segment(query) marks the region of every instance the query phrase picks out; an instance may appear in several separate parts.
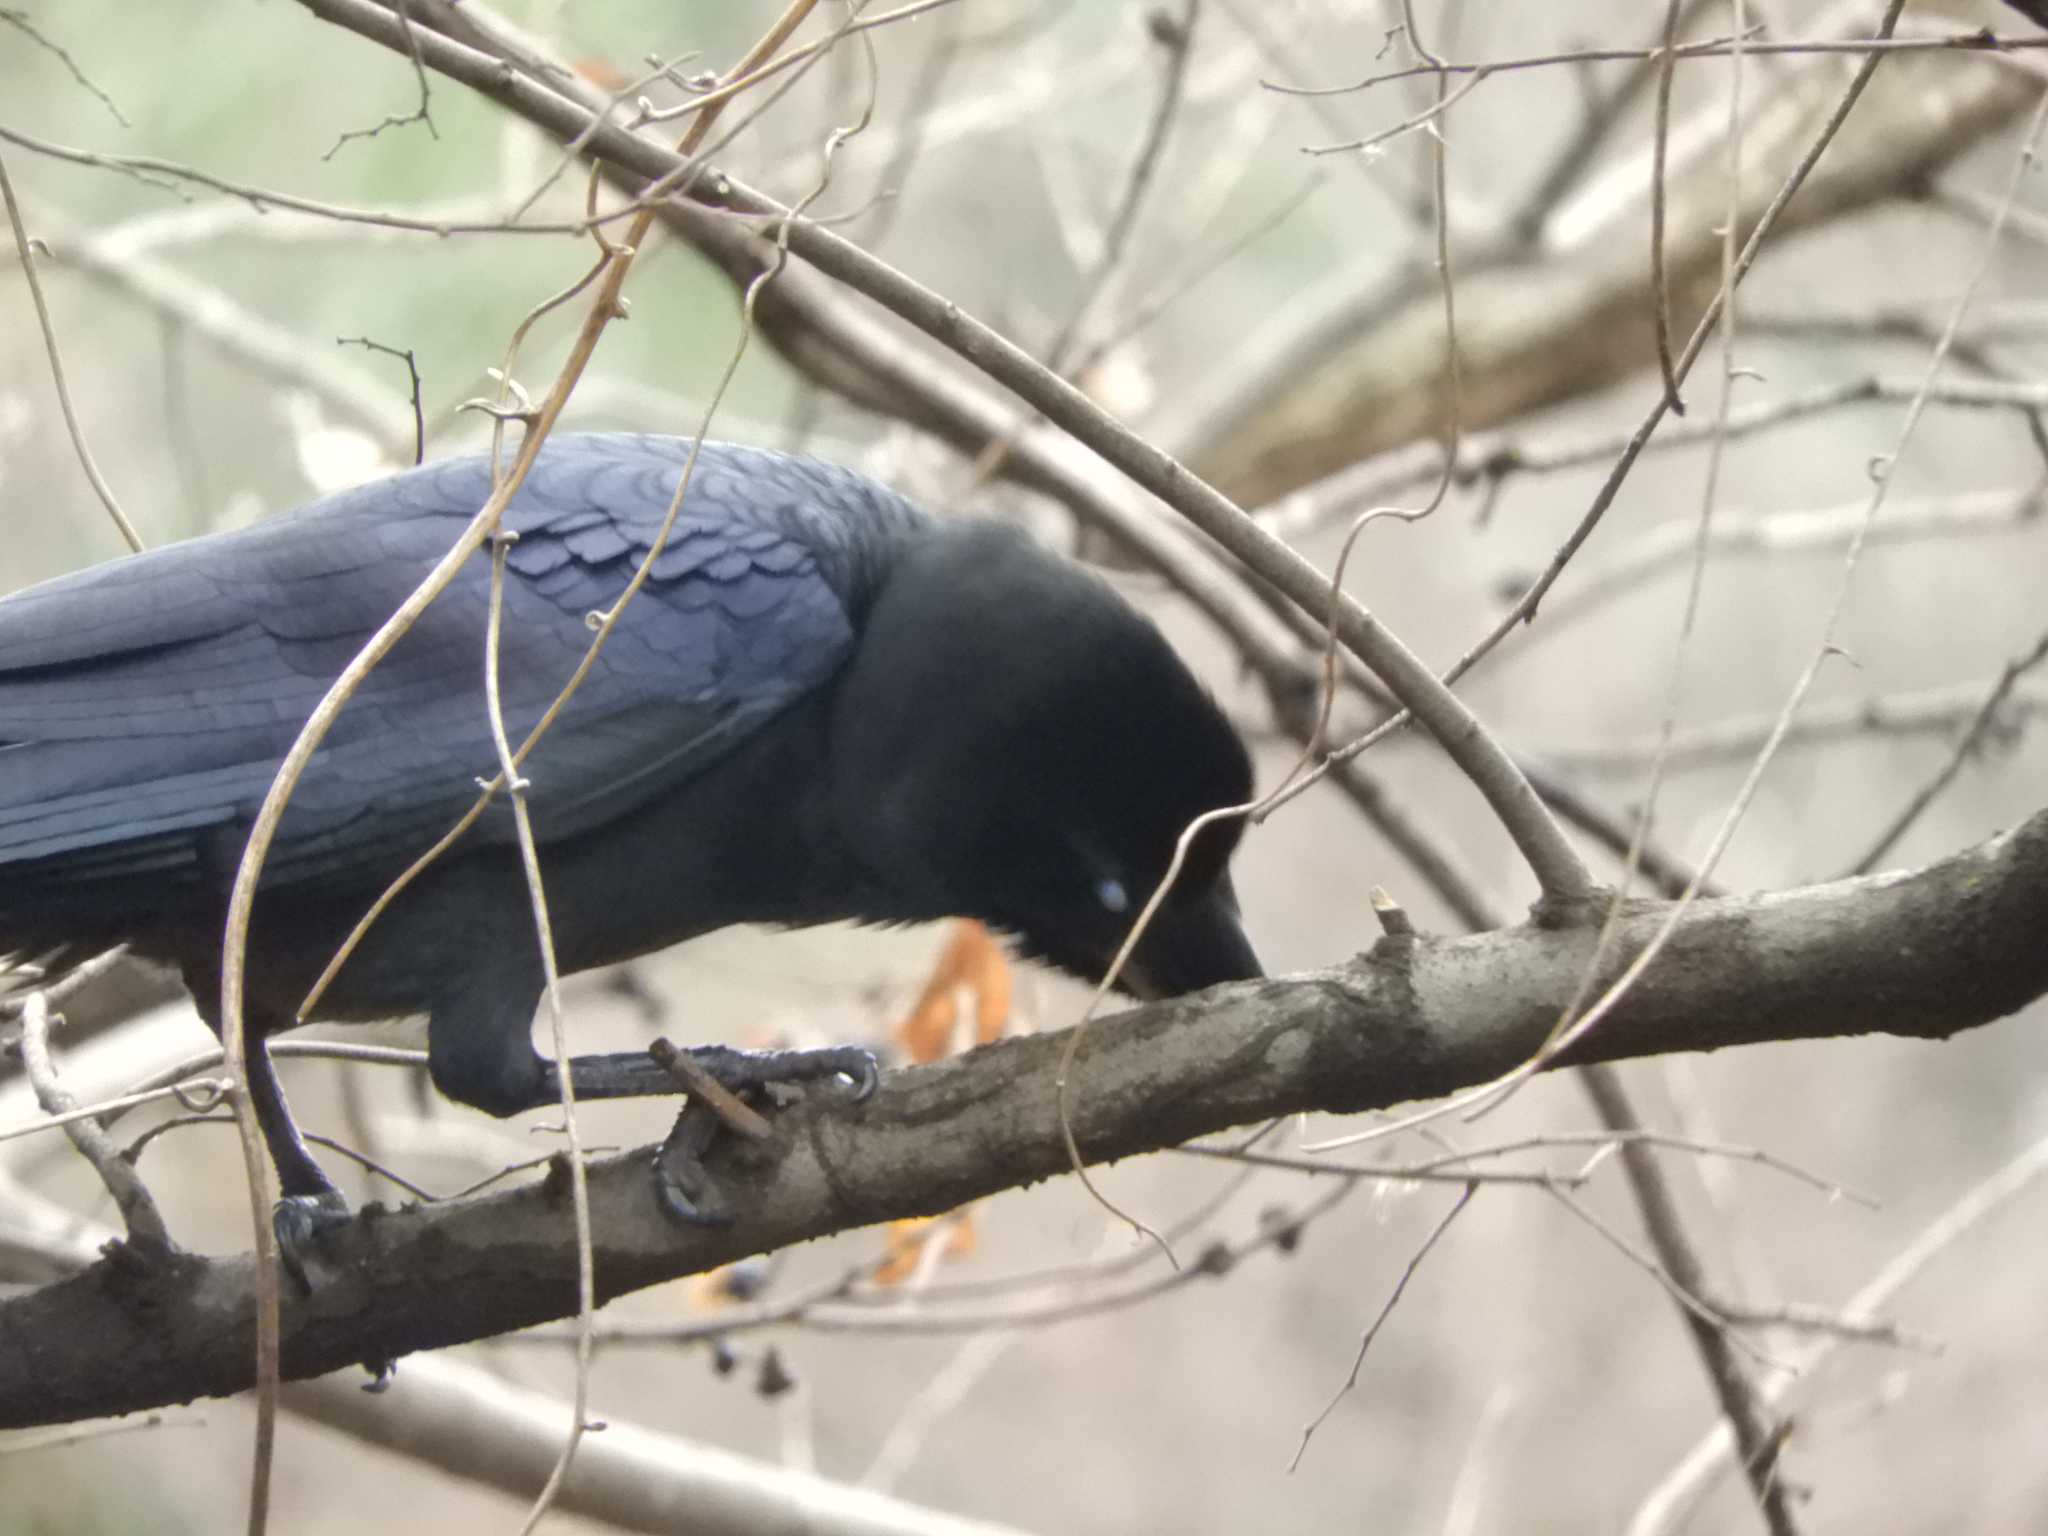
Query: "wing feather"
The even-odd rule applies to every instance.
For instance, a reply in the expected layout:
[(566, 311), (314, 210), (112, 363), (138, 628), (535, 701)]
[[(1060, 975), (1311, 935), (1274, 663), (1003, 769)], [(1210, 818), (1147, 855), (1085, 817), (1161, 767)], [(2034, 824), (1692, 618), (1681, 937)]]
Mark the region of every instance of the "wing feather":
[[(490, 490), (483, 459), (441, 461), (252, 527), (156, 550), (0, 599), (0, 891), (135, 875), (201, 878), (209, 839), (245, 829), (298, 730), (334, 677), (449, 546)], [(897, 539), (923, 521), (902, 499), (837, 466), (730, 445), (706, 443), (672, 536), (584, 685), (525, 768), (542, 837), (574, 837), (690, 780), (786, 706), (827, 681), (849, 655), (860, 610)], [(477, 779), (495, 773), (482, 685), (489, 565), (480, 555), (367, 680), (304, 775), (275, 842), (266, 880), (378, 879), (402, 865), (470, 806)], [(506, 516), (519, 538), (509, 553), (501, 684), (509, 734), (521, 741), (577, 665), (591, 639), (585, 616), (616, 602), (667, 511), (689, 447), (687, 440), (607, 435), (553, 440)], [(509, 837), (509, 818), (488, 815), (475, 836)]]

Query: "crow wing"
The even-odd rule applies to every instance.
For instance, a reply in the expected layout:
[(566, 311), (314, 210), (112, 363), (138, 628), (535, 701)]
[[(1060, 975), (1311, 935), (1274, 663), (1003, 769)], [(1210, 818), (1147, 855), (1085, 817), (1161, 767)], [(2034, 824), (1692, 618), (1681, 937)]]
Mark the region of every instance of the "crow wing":
[[(491, 489), (485, 460), (441, 461), (256, 525), (127, 558), (0, 600), (0, 890), (134, 877), (198, 879), (223, 830), (246, 830), (289, 744), (334, 677), (448, 548)], [(582, 687), (524, 766), (539, 836), (552, 841), (601, 825), (698, 774), (766, 720), (831, 677), (850, 653), (861, 611), (897, 540), (923, 520), (906, 502), (850, 471), (805, 458), (707, 442), (672, 534)], [(480, 554), (364, 683), (301, 778), (266, 867), (266, 884), (387, 877), (454, 822), (497, 768), (482, 691), (490, 561)], [(508, 733), (519, 744), (573, 672), (592, 639), (587, 616), (614, 603), (649, 550), (685, 466), (688, 440), (605, 434), (552, 440), (506, 514), (519, 539), (508, 554), (500, 676)], [(509, 839), (510, 816), (495, 808), (471, 836)]]

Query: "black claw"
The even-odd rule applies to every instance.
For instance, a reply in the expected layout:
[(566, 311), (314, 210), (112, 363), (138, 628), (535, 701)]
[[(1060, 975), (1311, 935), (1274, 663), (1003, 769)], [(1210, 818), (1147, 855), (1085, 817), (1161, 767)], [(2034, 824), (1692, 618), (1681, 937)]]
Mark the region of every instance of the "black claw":
[(370, 1395), (380, 1395), (387, 1391), (395, 1379), (397, 1361), (387, 1358), (362, 1361), (362, 1368), (373, 1376), (371, 1381), (361, 1385), (360, 1390)]
[[(736, 1218), (736, 1213), (709, 1180), (701, 1166), (693, 1164), (680, 1168), (657, 1158), (654, 1181), (657, 1198), (669, 1216), (687, 1225), (713, 1227), (730, 1226)], [(689, 1185), (697, 1186), (693, 1194)]]
[(730, 1202), (714, 1184), (702, 1160), (722, 1130), (722, 1122), (709, 1106), (692, 1099), (682, 1110), (671, 1133), (657, 1153), (653, 1165), (655, 1193), (668, 1215), (690, 1226), (728, 1226), (737, 1216)]
[(852, 1098), (853, 1103), (863, 1103), (877, 1091), (881, 1082), (881, 1068), (874, 1054), (863, 1049), (858, 1053), (862, 1059), (857, 1069), (843, 1074), (851, 1079), (853, 1087)]
[(779, 1053), (783, 1070), (773, 1082), (799, 1082), (826, 1079), (843, 1079), (850, 1085), (852, 1102), (859, 1103), (871, 1097), (880, 1085), (881, 1068), (873, 1052), (864, 1047), (847, 1045)]
[(313, 1249), (323, 1234), (347, 1223), (352, 1217), (345, 1199), (338, 1191), (329, 1190), (319, 1194), (286, 1196), (277, 1203), (273, 1215), (273, 1227), (283, 1265), (303, 1292), (309, 1293), (315, 1288), (311, 1272), (320, 1263)]

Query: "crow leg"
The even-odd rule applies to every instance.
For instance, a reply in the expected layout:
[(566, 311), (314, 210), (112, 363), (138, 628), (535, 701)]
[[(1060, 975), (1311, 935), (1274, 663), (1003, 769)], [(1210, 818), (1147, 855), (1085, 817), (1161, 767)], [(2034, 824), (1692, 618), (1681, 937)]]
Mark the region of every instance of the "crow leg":
[[(530, 1037), (537, 978), (507, 967), (485, 988), (470, 987), (433, 1011), (428, 1031), (431, 1074), (437, 1087), (450, 1098), (501, 1117), (559, 1104), (564, 1069), (578, 1100), (676, 1096), (689, 1093), (686, 1080), (648, 1050), (586, 1055), (558, 1063), (534, 1052)], [(879, 1069), (871, 1052), (851, 1045), (804, 1051), (753, 1051), (712, 1044), (683, 1051), (703, 1073), (736, 1095), (760, 1094), (778, 1085), (849, 1078), (856, 1102), (868, 1097), (879, 1083)], [(693, 1094), (654, 1167), (657, 1195), (664, 1207), (680, 1219), (698, 1223), (731, 1221), (732, 1210), (702, 1171), (702, 1158), (722, 1125), (715, 1110)]]
[(283, 1193), (288, 1196), (322, 1196), (336, 1193), (334, 1185), (311, 1155), (292, 1118), (265, 1041), (256, 1038), (248, 1041), (245, 1062), (252, 1106), (280, 1180)]
[[(243, 1020), (244, 1062), (250, 1104), (280, 1182), (282, 1197), (272, 1215), (282, 1262), (302, 1287), (311, 1289), (305, 1260), (316, 1235), (349, 1219), (346, 1200), (311, 1155), (291, 1115), (266, 1042), (271, 1021), (246, 1009)], [(224, 1039), (218, 963), (202, 961), (183, 965), (184, 980), (205, 1023)]]
[(282, 1262), (302, 1287), (311, 1290), (306, 1263), (309, 1248), (320, 1233), (349, 1220), (349, 1210), (345, 1198), (312, 1157), (290, 1113), (265, 1039), (252, 1033), (246, 1042), (245, 1061), (251, 1104), (280, 1181), (282, 1196), (272, 1216)]
[[(445, 1096), (501, 1118), (559, 1103), (564, 1063), (544, 1058), (533, 1050), (531, 1029), (542, 981), (537, 957), (515, 952), (480, 982), (458, 989), (432, 1009), (428, 1029), (430, 1069), (434, 1083)], [(850, 1045), (807, 1051), (751, 1051), (716, 1045), (689, 1048), (687, 1053), (707, 1074), (737, 1094), (772, 1085), (849, 1077), (859, 1098), (865, 1099), (879, 1083), (879, 1072), (871, 1052)], [(577, 1098), (676, 1097), (686, 1085), (647, 1050), (577, 1056), (565, 1063)]]

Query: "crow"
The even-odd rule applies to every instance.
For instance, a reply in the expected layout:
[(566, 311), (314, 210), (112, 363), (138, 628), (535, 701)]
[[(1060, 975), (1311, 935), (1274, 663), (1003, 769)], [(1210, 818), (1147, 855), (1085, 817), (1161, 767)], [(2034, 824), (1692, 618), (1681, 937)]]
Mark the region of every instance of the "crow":
[[(1250, 761), (1232, 727), (1157, 630), (1100, 580), (991, 520), (939, 520), (862, 475), (814, 458), (705, 441), (670, 534), (648, 561), (692, 450), (689, 438), (603, 434), (553, 438), (509, 506), (499, 676), (508, 737), (523, 742), (587, 653), (594, 624), (644, 562), (648, 573), (582, 684), (522, 765), (562, 972), (613, 964), (731, 924), (904, 923), (958, 915), (985, 920), (1030, 954), (1087, 980), (1100, 979), (1193, 817), (1249, 798)], [(0, 950), (85, 952), (117, 943), (176, 970), (217, 1033), (226, 899), (256, 812), (285, 752), (333, 678), (451, 545), (492, 489), (486, 458), (434, 462), (264, 521), (114, 561), (0, 599)], [(500, 766), (486, 712), (485, 649), (492, 556), (482, 551), (363, 684), (298, 782), (256, 889), (246, 981), (245, 1038), (251, 1100), (283, 1189), (277, 1226), (289, 1254), (348, 1210), (293, 1126), (264, 1039), (299, 1023), (313, 982), (379, 893), (460, 817)], [(426, 1015), (431, 1080), (445, 1096), (501, 1117), (555, 1101), (561, 1069), (530, 1042), (544, 971), (512, 818), (502, 797), (373, 924), (309, 1017), (348, 1022)], [(1260, 975), (1227, 874), (1237, 823), (1206, 827), (1120, 983), (1140, 998)], [(877, 1076), (867, 1051), (751, 1052), (707, 1046), (691, 1053), (728, 1087), (846, 1076), (863, 1095)], [(678, 1093), (675, 1075), (642, 1052), (568, 1062), (578, 1097)], [(662, 1198), (678, 1215), (710, 1219), (672, 1177)]]

